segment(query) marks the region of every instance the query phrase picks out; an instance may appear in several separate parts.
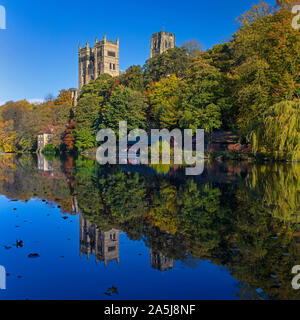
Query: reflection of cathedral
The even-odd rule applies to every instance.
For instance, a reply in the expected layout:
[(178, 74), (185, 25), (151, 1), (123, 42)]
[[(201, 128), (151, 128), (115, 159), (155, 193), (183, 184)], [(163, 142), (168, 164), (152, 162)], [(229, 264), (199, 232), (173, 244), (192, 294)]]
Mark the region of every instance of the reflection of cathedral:
[(151, 249), (150, 248), (151, 267), (158, 270), (162, 271), (166, 271), (174, 268), (174, 260), (163, 255), (164, 254), (158, 253), (156, 252)]
[[(89, 259), (91, 254), (95, 256), (96, 264), (99, 260), (103, 262), (106, 267), (108, 261), (112, 261), (116, 260), (119, 264), (119, 230), (115, 229), (111, 229), (110, 231), (103, 231), (95, 224), (86, 219), (85, 220), (81, 214), (79, 219), (80, 227), (80, 257), (83, 253)], [(158, 252), (150, 249), (150, 259), (151, 267), (157, 270), (162, 271), (166, 271), (174, 268), (174, 259), (169, 258)]]
[(115, 229), (105, 232), (100, 230), (100, 229), (97, 225), (92, 223), (85, 219), (80, 214), (80, 254), (86, 254), (88, 259), (91, 254), (95, 255), (96, 263), (100, 260), (100, 261), (104, 261), (105, 266), (107, 265), (107, 261), (111, 261), (116, 260), (119, 264), (119, 230)]

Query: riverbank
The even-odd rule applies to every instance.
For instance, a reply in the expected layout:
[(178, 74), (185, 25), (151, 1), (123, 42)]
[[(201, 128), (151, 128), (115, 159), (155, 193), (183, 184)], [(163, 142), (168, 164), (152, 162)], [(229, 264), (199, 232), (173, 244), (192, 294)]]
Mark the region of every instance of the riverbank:
[[(206, 160), (214, 160), (219, 162), (232, 160), (237, 161), (260, 162), (283, 162), (296, 163), (300, 162), (300, 159), (290, 159), (282, 157), (278, 157), (278, 155), (268, 154), (258, 154), (254, 155), (253, 153), (241, 151), (227, 150), (229, 151), (220, 151), (210, 152), (206, 151), (204, 158)], [(97, 148), (93, 148), (84, 151), (80, 153), (73, 153), (72, 156), (77, 156), (81, 155), (92, 160), (96, 160)], [(35, 152), (14, 152), (10, 153), (0, 152), (0, 156), (10, 155), (14, 156), (26, 154), (30, 154), (35, 155), (39, 153)], [(70, 153), (60, 152), (56, 154), (42, 154), (48, 156), (64, 156)], [(171, 154), (171, 160), (173, 160), (173, 156)]]

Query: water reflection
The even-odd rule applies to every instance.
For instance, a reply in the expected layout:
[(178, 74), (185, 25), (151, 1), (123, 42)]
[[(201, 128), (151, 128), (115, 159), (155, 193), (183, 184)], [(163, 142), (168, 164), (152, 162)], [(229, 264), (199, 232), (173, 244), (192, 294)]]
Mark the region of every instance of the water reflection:
[(177, 166), (99, 166), (93, 160), (68, 158), (63, 160), (52, 158), (24, 156), (16, 158), (8, 155), (0, 157), (0, 193), (8, 198), (27, 201), (36, 198), (58, 205), (63, 213), (79, 215), (80, 255), (88, 259), (92, 256), (96, 263), (100, 261), (107, 265), (112, 262), (120, 263), (120, 234), (124, 232), (131, 241), (142, 241), (148, 249), (151, 268), (166, 272), (174, 269), (176, 261), (180, 261), (184, 266), (196, 268), (201, 261), (210, 261), (214, 264), (226, 268), (234, 278), (239, 280), (238, 297), (242, 299), (298, 299), (300, 293), (291, 287), (292, 267), (300, 263), (299, 177), (300, 173), (299, 164), (271, 163), (267, 164), (231, 163), (206, 163), (204, 172), (201, 176), (186, 177), (184, 168)]
[(107, 262), (116, 260), (119, 265), (119, 233), (120, 231), (116, 229), (112, 229), (108, 231), (103, 231), (96, 225), (85, 219), (80, 215), (80, 256), (85, 255), (89, 258), (91, 254), (95, 256), (95, 262), (98, 263), (98, 261), (103, 261), (105, 266), (107, 266)]

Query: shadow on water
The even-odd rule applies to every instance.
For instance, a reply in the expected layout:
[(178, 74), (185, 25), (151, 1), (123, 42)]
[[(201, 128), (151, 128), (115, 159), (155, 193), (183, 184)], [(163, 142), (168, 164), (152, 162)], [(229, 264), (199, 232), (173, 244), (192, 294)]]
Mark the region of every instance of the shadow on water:
[(205, 170), (201, 176), (186, 177), (184, 168), (177, 166), (136, 166), (130, 165), (100, 166), (91, 160), (83, 158), (74, 159), (70, 157), (65, 159), (26, 156), (16, 157), (6, 155), (0, 157), (0, 193), (10, 199), (27, 201), (35, 198), (59, 205), (62, 213), (80, 215), (80, 254), (87, 257), (93, 256), (97, 264), (101, 260), (106, 265), (109, 260), (119, 262), (119, 252), (120, 232), (125, 232), (129, 239), (143, 241), (149, 249), (151, 267), (157, 270), (164, 271), (173, 269), (175, 261), (181, 261), (184, 265), (194, 268), (202, 261), (210, 261), (214, 264), (226, 268), (234, 278), (239, 281), (238, 299), (299, 299), (300, 293), (291, 287), (291, 270), (294, 265), (300, 264), (300, 232), (299, 193), (300, 164), (271, 163), (267, 164), (233, 163), (205, 163)]

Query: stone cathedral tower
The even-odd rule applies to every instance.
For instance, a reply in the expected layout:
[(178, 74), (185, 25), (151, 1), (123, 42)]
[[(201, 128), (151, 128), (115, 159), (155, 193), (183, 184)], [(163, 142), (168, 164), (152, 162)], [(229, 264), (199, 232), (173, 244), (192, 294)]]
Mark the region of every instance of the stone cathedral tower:
[(119, 76), (119, 38), (117, 38), (116, 42), (107, 40), (106, 35), (104, 35), (103, 41), (99, 41), (96, 37), (94, 47), (90, 47), (87, 41), (86, 46), (82, 48), (79, 44), (79, 91), (86, 84), (93, 80), (97, 79), (98, 76), (105, 73), (109, 74), (113, 76)]
[(175, 48), (176, 44), (175, 39), (175, 34), (164, 31), (163, 31), (153, 34), (152, 33), (151, 41), (150, 58), (154, 57), (155, 55), (160, 54), (166, 51), (171, 48)]

